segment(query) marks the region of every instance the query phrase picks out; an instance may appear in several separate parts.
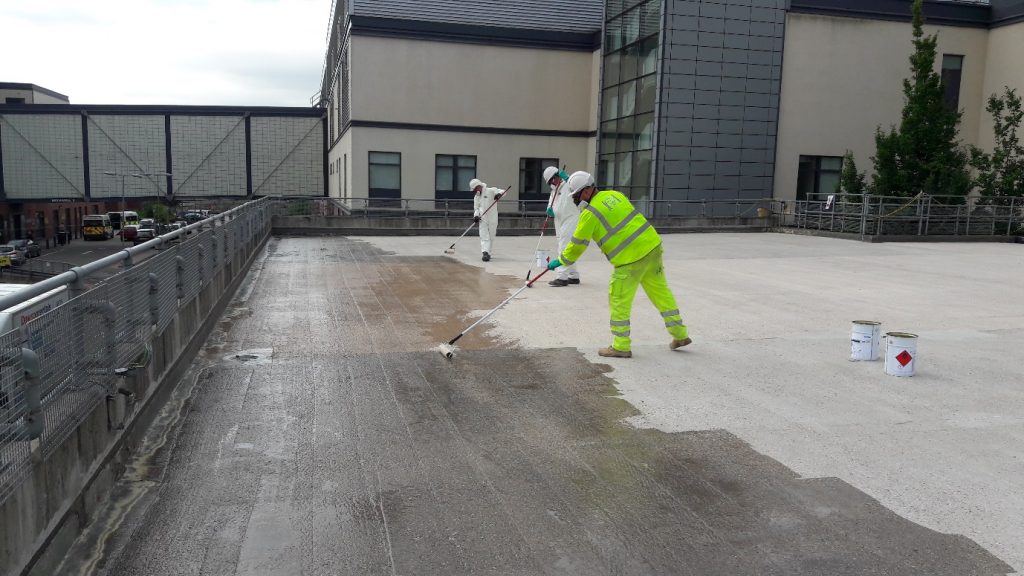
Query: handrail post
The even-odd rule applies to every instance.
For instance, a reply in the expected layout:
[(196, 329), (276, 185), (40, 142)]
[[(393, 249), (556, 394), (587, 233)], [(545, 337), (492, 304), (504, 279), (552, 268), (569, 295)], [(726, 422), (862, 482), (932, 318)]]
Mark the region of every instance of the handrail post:
[(967, 216), (966, 214), (965, 233), (966, 237), (971, 235), (971, 229), (970, 225), (971, 221), (971, 213), (972, 211), (970, 206), (969, 199), (965, 205)]
[(26, 432), (29, 440), (38, 440), (44, 431), (45, 419), (42, 413), (41, 368), (38, 356), (34, 351), (28, 348), (21, 348), (21, 361), (24, 373), (24, 378), (22, 384), (26, 407), (26, 412), (24, 417)]
[(925, 198), (919, 198), (917, 203), (918, 205), (918, 236), (920, 236), (924, 233), (925, 229)]
[(149, 301), (150, 323), (155, 326), (159, 324), (160, 317), (159, 308), (159, 277), (154, 273), (150, 272), (148, 275), (149, 287)]
[(1012, 226), (1015, 210), (1015, 202), (1016, 198), (1011, 198), (1008, 214), (1007, 230), (1006, 234), (1009, 235), (1011, 234), (1013, 229)]
[(186, 266), (184, 258), (179, 255), (175, 257), (176, 267), (176, 286), (177, 298), (179, 301), (184, 300), (185, 296), (184, 289), (185, 267)]
[(932, 197), (928, 195), (927, 200), (925, 207), (924, 220), (924, 230), (923, 235), (929, 235), (930, 223), (930, 214), (932, 202)]

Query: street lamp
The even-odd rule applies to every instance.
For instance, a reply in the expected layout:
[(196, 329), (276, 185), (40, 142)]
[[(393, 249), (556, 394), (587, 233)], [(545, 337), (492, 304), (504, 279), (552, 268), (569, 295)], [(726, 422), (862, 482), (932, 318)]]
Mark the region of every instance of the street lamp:
[[(121, 172), (106, 170), (102, 174), (121, 177), (122, 182), (121, 193), (121, 210), (123, 213), (126, 209), (126, 196), (125, 189), (126, 177), (143, 178), (147, 178), (151, 176), (159, 176), (171, 178), (173, 174), (166, 172)], [(159, 187), (157, 184), (157, 189), (159, 193)], [(158, 193), (157, 200), (160, 200)]]

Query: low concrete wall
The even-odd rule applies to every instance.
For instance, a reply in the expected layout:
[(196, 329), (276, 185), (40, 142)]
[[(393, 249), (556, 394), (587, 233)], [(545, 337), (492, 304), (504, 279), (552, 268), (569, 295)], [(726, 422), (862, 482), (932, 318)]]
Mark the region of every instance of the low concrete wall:
[[(272, 220), (274, 234), (297, 235), (349, 235), (358, 236), (421, 235), (459, 236), (472, 224), (472, 218), (464, 217), (370, 217), (354, 215), (350, 216), (274, 216)], [(701, 217), (663, 217), (650, 220), (660, 232), (727, 231), (766, 231), (777, 224), (771, 218)], [(503, 217), (499, 219), (498, 235), (533, 235), (539, 233), (544, 218)]]
[(124, 470), (130, 455), (209, 335), (269, 237), (269, 233), (246, 247), (250, 253), (229, 262), (195, 298), (179, 307), (176, 317), (152, 339), (153, 355), (149, 365), (126, 378), (122, 387), (124, 394), (114, 394), (114, 400), (125, 400), (123, 421), (113, 401), (100, 402), (80, 426), (49, 456), (36, 462), (32, 473), (0, 507), (0, 573), (5, 575), (52, 576), (68, 549), (90, 520)]

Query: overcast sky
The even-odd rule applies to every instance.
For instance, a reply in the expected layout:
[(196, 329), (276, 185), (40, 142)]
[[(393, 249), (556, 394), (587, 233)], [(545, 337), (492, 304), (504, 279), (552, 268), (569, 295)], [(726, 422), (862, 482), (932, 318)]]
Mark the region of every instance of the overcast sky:
[(331, 0), (0, 0), (0, 35), (3, 39), (4, 54), (0, 61), (0, 82), (32, 83), (69, 96), (71, 103), (89, 104), (254, 105), (285, 106), (310, 106), (310, 98), (319, 88), (331, 7)]

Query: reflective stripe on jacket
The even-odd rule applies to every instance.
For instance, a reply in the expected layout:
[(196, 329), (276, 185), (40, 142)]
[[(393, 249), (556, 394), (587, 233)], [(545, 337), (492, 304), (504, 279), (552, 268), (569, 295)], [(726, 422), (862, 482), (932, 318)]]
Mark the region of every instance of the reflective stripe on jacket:
[(662, 243), (660, 237), (654, 228), (640, 212), (636, 210), (625, 196), (615, 190), (606, 190), (595, 193), (589, 204), (581, 211), (581, 216), (569, 245), (560, 256), (560, 261), (569, 266), (577, 261), (592, 241), (596, 243), (613, 266), (620, 266), (638, 261)]

